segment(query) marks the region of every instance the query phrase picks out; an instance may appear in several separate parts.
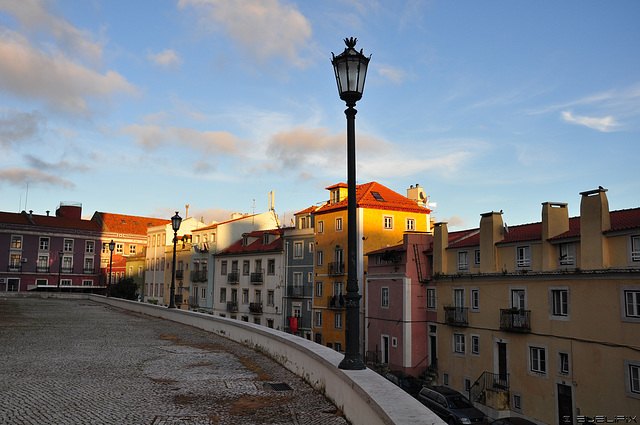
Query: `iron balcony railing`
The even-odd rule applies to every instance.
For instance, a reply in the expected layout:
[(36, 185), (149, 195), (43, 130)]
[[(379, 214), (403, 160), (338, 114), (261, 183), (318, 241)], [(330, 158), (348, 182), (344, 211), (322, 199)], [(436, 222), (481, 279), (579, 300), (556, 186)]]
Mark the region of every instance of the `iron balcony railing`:
[(67, 266), (63, 266), (62, 269), (62, 273), (64, 273), (68, 274), (73, 273), (73, 267)]
[(227, 280), (229, 284), (238, 284), (239, 282), (239, 272), (235, 271), (236, 272), (232, 272), (227, 275)]
[(95, 268), (93, 267), (85, 267), (83, 270), (84, 274), (94, 274), (95, 272)]
[(255, 302), (249, 304), (249, 309), (251, 313), (256, 314), (262, 314), (262, 303), (259, 303)]
[(513, 308), (509, 309), (500, 309), (500, 329), (515, 332), (531, 332), (531, 327), (530, 318), (531, 310), (516, 309)]
[(482, 373), (482, 374), (469, 389), (469, 400), (473, 402), (477, 400), (480, 395), (485, 391), (504, 392), (509, 390), (509, 374), (499, 374), (486, 371)]
[(445, 323), (449, 325), (458, 326), (468, 326), (468, 307), (446, 306), (444, 307), (445, 315)]
[(50, 267), (48, 266), (38, 266), (40, 265), (36, 266), (36, 272), (39, 273), (49, 273), (50, 271)]
[(176, 277), (175, 275), (176, 279), (183, 279), (184, 275), (184, 270), (180, 269), (179, 269), (175, 271)]
[(22, 270), (22, 265), (19, 263), (15, 263), (13, 264), (9, 264), (8, 267), (8, 271), (11, 272), (21, 272)]
[(345, 272), (345, 267), (344, 263), (340, 262), (333, 262), (328, 264), (328, 274), (331, 275), (343, 275)]
[(343, 295), (335, 295), (333, 296), (329, 296), (328, 299), (328, 307), (331, 309), (344, 309), (345, 307), (345, 300)]
[(254, 284), (260, 284), (264, 283), (264, 272), (265, 271), (262, 270), (251, 273), (250, 278), (250, 282)]
[[(310, 297), (312, 292), (312, 288), (306, 288), (303, 286), (290, 286), (288, 287), (287, 288), (287, 296), (292, 297)], [(307, 289), (306, 291), (304, 290)]]
[(292, 331), (292, 327), (295, 322), (298, 331), (299, 330), (303, 329), (307, 330), (311, 329), (311, 319), (309, 318), (305, 318), (298, 316), (289, 316), (287, 317), (286, 328), (290, 331)]
[(227, 311), (232, 312), (238, 312), (238, 303), (234, 301), (228, 301), (227, 304)]
[(190, 278), (192, 282), (203, 282), (207, 281), (207, 271), (206, 269), (204, 270), (196, 270), (191, 272), (190, 274)]

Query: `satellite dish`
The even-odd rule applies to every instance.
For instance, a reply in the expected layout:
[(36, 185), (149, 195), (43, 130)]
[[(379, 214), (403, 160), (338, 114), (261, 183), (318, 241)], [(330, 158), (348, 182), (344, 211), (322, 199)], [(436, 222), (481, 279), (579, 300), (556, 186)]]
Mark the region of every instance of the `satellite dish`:
[(419, 195), (420, 199), (426, 199), (425, 194), (422, 192), (420, 192)]

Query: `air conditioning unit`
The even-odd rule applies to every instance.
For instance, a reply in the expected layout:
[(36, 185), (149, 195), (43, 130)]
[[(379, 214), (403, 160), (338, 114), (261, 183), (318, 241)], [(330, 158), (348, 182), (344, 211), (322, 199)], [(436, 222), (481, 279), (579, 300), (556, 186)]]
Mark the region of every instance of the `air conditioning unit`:
[(21, 262), (24, 263), (28, 262), (27, 261), (27, 258), (21, 258)]
[(0, 278), (0, 283), (6, 283), (6, 279), (4, 278)]

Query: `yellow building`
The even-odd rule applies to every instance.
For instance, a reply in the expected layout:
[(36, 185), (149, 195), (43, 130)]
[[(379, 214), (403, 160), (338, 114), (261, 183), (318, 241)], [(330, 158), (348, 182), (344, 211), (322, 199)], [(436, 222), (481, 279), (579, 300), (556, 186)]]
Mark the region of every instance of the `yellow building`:
[[(328, 187), (331, 196), (328, 202), (315, 211), (315, 251), (313, 312), (314, 341), (342, 352), (345, 342), (345, 304), (343, 296), (346, 292), (347, 264), (347, 184), (342, 183)], [(367, 252), (402, 243), (404, 233), (413, 231), (426, 232), (430, 230), (430, 211), (426, 206), (426, 198), (423, 188), (417, 185), (407, 190), (407, 197), (399, 194), (376, 182), (372, 182), (356, 186), (357, 208), (357, 234), (359, 258), (357, 260), (359, 294), (365, 294), (363, 277), (367, 269)], [(360, 301), (361, 320), (360, 325), (364, 323), (366, 301), (363, 297)], [(361, 332), (361, 348), (363, 345), (363, 332)]]
[(429, 323), (429, 333), (436, 335), (438, 359), (438, 383), (464, 392), (491, 417), (522, 416), (539, 423), (558, 425), (584, 423), (584, 417), (606, 417), (612, 421), (617, 417), (637, 415), (640, 411), (640, 208), (610, 212), (605, 188), (581, 193), (580, 217), (569, 218), (567, 204), (543, 203), (541, 222), (510, 227), (504, 225), (501, 213), (490, 212), (482, 215), (479, 229), (448, 233), (446, 223), (435, 223), (433, 253), (435, 286), (427, 297), (437, 301), (430, 306), (437, 310), (438, 323)]

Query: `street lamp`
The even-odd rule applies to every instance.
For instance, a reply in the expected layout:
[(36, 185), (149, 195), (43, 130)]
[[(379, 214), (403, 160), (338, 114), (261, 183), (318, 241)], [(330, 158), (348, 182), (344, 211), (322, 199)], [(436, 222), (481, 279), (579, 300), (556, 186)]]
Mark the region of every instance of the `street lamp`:
[(60, 286), (61, 278), (62, 262), (63, 258), (63, 254), (64, 254), (63, 250), (60, 250), (59, 253), (59, 269), (57, 287), (57, 291), (60, 292), (61, 290)]
[(172, 227), (174, 231), (173, 246), (173, 253), (172, 272), (171, 276), (170, 297), (170, 304), (168, 308), (175, 308), (175, 271), (176, 255), (177, 233), (180, 227), (182, 219), (178, 214), (177, 210), (176, 213), (171, 219)]
[(348, 245), (347, 249), (348, 263), (348, 270), (345, 300), (346, 304), (345, 334), (346, 344), (345, 356), (339, 365), (339, 369), (356, 370), (365, 369), (365, 365), (360, 355), (359, 339), (360, 335), (359, 303), (361, 296), (358, 289), (357, 272), (357, 260), (358, 256), (356, 214), (356, 189), (355, 128), (356, 102), (362, 98), (367, 69), (370, 58), (355, 50), (357, 38), (346, 38), (344, 41), (346, 45), (345, 51), (337, 56), (332, 54), (332, 61), (340, 97), (347, 105), (345, 112), (347, 120), (347, 155), (348, 215), (347, 219), (348, 231)]
[(107, 297), (111, 297), (111, 288), (112, 268), (112, 260), (113, 252), (115, 248), (115, 244), (113, 240), (109, 243), (110, 257), (110, 262), (109, 273), (107, 291)]

